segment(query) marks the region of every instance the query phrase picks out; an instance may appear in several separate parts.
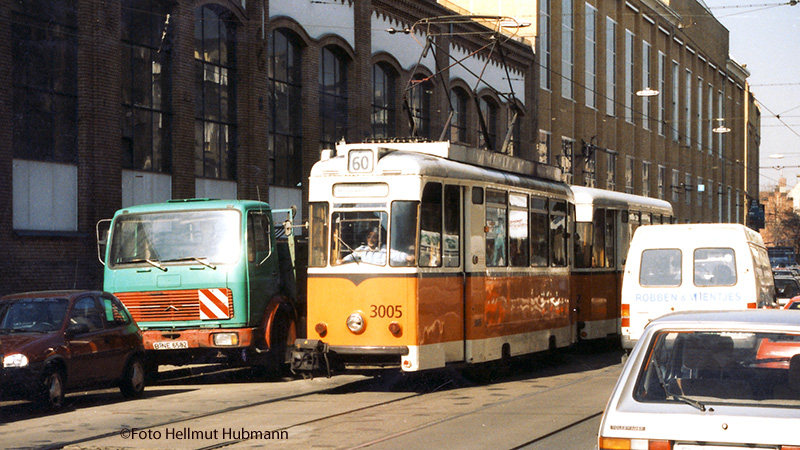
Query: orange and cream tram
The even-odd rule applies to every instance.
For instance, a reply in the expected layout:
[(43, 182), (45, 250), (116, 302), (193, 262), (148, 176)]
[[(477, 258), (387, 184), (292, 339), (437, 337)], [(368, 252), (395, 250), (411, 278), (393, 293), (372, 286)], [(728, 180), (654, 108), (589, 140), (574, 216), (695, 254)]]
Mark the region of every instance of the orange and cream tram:
[(442, 142), (339, 144), (335, 151), (327, 150), (312, 169), (309, 185), (308, 339), (298, 340), (291, 358), (294, 370), (311, 370), (324, 366), (337, 368), (400, 367), (407, 372), (440, 367), (453, 363), (479, 363), (570, 345), (576, 339), (575, 321), (570, 308), (570, 265), (573, 194), (568, 185), (561, 182), (559, 169), (494, 153)]
[(641, 225), (673, 223), (673, 209), (668, 201), (618, 192), (585, 187), (571, 186), (575, 203), (575, 223), (573, 267), (571, 281), (571, 297), (575, 303), (578, 339), (595, 339), (621, 335), (620, 321), (621, 313), (620, 297), (622, 276), (629, 245), (635, 230)]
[(671, 220), (672, 210), (667, 202), (625, 194), (570, 186), (562, 182), (560, 169), (495, 153), (443, 142), (380, 142), (338, 145), (335, 151), (327, 149), (312, 170), (309, 182), (309, 250), (307, 324), (307, 338), (297, 341), (292, 353), (292, 369), (300, 371), (349, 368), (399, 367), (408, 372), (443, 367), (449, 364), (488, 362), (571, 345), (581, 338), (596, 338), (619, 333), (619, 288), (623, 261), (634, 225)]

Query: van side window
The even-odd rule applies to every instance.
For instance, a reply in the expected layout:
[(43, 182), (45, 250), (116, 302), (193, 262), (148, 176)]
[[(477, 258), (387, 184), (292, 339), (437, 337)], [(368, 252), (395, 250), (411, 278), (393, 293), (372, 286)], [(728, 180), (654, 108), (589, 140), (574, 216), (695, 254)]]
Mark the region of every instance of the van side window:
[(736, 267), (734, 250), (731, 248), (699, 248), (694, 251), (694, 284), (697, 286), (731, 286), (736, 284)]
[(642, 251), (640, 270), (640, 286), (679, 286), (681, 283), (681, 251), (678, 249), (650, 249)]

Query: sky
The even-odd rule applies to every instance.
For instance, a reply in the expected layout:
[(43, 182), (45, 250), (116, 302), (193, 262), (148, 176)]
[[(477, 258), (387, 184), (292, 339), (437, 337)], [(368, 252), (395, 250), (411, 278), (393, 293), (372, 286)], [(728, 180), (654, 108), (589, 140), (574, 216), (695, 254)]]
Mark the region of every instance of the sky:
[(730, 33), (730, 57), (750, 72), (749, 82), (751, 90), (761, 109), (760, 186), (762, 190), (775, 187), (781, 175), (785, 176), (789, 189), (800, 182), (800, 4), (791, 5), (789, 0), (702, 0), (719, 21)]

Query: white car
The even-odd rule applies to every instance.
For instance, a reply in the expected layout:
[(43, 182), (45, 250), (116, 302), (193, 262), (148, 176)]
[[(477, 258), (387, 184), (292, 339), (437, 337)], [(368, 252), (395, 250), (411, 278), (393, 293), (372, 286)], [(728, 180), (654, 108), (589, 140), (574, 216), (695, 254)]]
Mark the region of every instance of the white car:
[(712, 450), (741, 450), (745, 448), (765, 448), (775, 450), (800, 450), (800, 433), (797, 428), (800, 421), (800, 314), (779, 310), (747, 310), (735, 311), (676, 312), (654, 320), (647, 327), (631, 353), (606, 407), (601, 423), (598, 439), (599, 449)]

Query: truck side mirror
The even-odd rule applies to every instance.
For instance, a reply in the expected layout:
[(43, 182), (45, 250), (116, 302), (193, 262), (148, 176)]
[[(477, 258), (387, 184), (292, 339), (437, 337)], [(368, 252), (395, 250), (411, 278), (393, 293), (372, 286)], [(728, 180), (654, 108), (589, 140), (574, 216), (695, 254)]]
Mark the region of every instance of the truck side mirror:
[(97, 246), (98, 258), (101, 264), (105, 265), (105, 258), (112, 219), (101, 219), (96, 225), (96, 234)]

